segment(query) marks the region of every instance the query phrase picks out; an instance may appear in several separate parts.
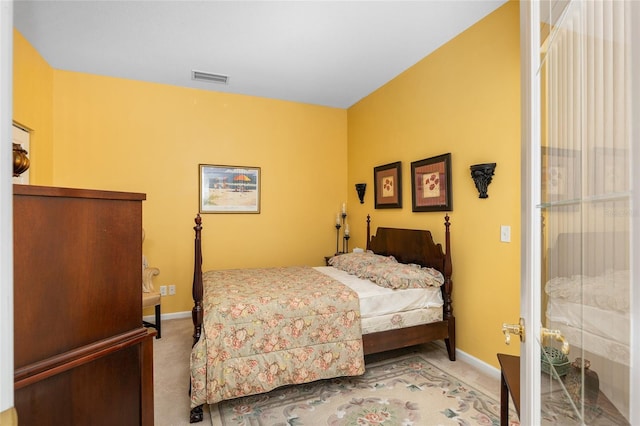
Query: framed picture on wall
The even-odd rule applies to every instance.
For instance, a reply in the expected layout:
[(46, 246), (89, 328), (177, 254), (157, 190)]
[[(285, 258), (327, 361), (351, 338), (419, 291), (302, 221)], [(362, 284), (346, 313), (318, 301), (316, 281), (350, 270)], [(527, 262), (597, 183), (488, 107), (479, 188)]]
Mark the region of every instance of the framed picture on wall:
[[(543, 202), (548, 203), (561, 201), (578, 200), (581, 196), (582, 180), (580, 162), (582, 152), (575, 150), (542, 146), (541, 157), (542, 178), (541, 183), (541, 196)], [(577, 203), (567, 203), (572, 205), (573, 209), (577, 207)]]
[[(621, 193), (625, 192), (628, 188), (628, 183), (625, 177), (629, 159), (631, 154), (627, 148), (616, 148), (595, 146), (592, 151), (592, 158), (599, 164), (603, 164), (599, 172), (592, 173), (588, 173), (587, 193), (592, 196), (598, 196), (610, 191)], [(580, 181), (579, 176), (572, 179), (577, 182), (574, 186), (580, 188), (578, 184)], [(578, 191), (576, 198), (581, 197)], [(581, 155), (575, 155), (577, 159)]]
[(199, 164), (199, 213), (260, 213), (260, 167), (234, 166)]
[(412, 212), (418, 212), (445, 211), (453, 211), (452, 199), (451, 168), (451, 153), (441, 155), (417, 161), (411, 163), (412, 189)]
[(402, 208), (402, 190), (401, 167), (401, 161), (380, 166), (374, 167), (374, 189), (375, 209), (390, 208)]

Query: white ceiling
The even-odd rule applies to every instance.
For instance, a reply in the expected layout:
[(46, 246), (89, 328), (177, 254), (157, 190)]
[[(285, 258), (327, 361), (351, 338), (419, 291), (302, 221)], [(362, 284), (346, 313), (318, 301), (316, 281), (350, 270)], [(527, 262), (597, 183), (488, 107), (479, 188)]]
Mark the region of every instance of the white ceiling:
[[(16, 0), (14, 4), (14, 25), (53, 68), (109, 76), (209, 90), (250, 95), (347, 109), (503, 4), (505, 0), (353, 1), (201, 1), (178, 0), (170, 1)], [(227, 85), (191, 80), (192, 69), (229, 76)]]

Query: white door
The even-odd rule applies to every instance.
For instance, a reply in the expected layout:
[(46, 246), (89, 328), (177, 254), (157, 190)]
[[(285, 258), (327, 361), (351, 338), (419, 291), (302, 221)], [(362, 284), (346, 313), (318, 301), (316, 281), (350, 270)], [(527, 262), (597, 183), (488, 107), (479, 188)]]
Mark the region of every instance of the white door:
[(638, 53), (639, 5), (632, 0), (607, 0), (571, 1), (548, 0), (521, 3), (523, 112), (523, 205), (521, 310), (526, 332), (521, 348), (521, 424), (594, 424), (640, 424), (638, 409), (638, 372), (631, 367), (638, 357), (631, 349), (638, 340), (638, 330), (632, 327), (633, 312), (639, 296), (632, 291), (634, 277), (632, 249), (638, 240), (637, 188), (634, 194), (633, 158), (637, 158), (638, 106)]

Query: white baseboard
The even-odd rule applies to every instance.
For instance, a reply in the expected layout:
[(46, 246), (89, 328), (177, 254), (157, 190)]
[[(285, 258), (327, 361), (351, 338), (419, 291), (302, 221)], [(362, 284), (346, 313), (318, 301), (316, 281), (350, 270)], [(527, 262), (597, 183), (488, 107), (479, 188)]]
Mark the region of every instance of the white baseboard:
[[(501, 378), (501, 374), (499, 369), (459, 349), (456, 349), (456, 359), (464, 362), (470, 365), (474, 368), (480, 371), (489, 376), (494, 378), (499, 381)], [(436, 341), (435, 344), (445, 347), (444, 341)]]
[[(184, 318), (190, 318), (192, 314), (191, 311), (185, 311), (181, 312), (177, 312), (173, 313), (161, 314), (161, 320), (179, 319)], [(143, 316), (143, 320), (146, 321), (154, 323), (155, 319), (155, 315), (146, 315), (148, 316)]]
[(499, 381), (501, 378), (501, 373), (499, 369), (483, 361), (464, 352), (465, 351), (456, 350), (456, 357), (467, 363), (471, 365), (475, 368), (494, 378)]

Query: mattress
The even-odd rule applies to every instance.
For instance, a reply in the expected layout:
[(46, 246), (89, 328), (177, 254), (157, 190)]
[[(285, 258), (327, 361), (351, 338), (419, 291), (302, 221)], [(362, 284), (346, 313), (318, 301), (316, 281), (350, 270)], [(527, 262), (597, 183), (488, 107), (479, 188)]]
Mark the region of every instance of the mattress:
[(366, 334), (397, 329), (441, 321), (443, 316), (442, 308), (432, 308), (416, 309), (408, 311), (366, 318), (361, 318), (362, 335)]
[(571, 355), (577, 357), (581, 357), (579, 351), (582, 349), (607, 358), (611, 361), (629, 366), (630, 358), (629, 345), (604, 337), (561, 323), (553, 321), (548, 321), (548, 328), (556, 329), (560, 329), (564, 337), (575, 350), (571, 350)]
[(548, 321), (580, 329), (588, 333), (614, 341), (628, 346), (630, 342), (630, 326), (631, 322), (628, 312), (624, 313), (617, 311), (607, 310), (592, 306), (575, 303), (560, 299), (553, 298), (548, 301), (546, 316)]
[[(382, 287), (368, 280), (359, 278), (346, 272), (330, 266), (315, 267), (313, 268), (339, 281), (353, 290), (358, 294), (360, 301), (360, 311), (363, 324), (370, 318), (383, 317), (380, 322), (389, 323), (389, 315), (416, 310), (422, 310), (426, 309), (428, 313), (416, 314), (419, 316), (433, 318), (433, 312), (439, 311), (441, 318), (417, 323), (421, 323), (438, 321), (442, 319), (442, 311), (443, 301), (440, 287), (431, 287), (415, 289), (405, 289), (399, 290)], [(406, 327), (406, 324), (396, 328)], [(409, 321), (415, 322), (415, 318)]]

